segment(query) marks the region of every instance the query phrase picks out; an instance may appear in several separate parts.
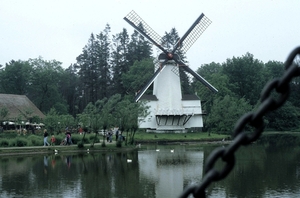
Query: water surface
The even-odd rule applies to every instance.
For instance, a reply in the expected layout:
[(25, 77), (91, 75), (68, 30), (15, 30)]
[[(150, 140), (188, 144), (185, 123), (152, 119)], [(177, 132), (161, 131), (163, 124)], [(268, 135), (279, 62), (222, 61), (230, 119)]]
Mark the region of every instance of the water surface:
[[(178, 197), (186, 186), (199, 183), (204, 174), (203, 165), (208, 155), (216, 146), (210, 145), (198, 145), (194, 146), (180, 145), (170, 145), (166, 146), (154, 145), (143, 145), (140, 151), (108, 152), (73, 154), (60, 154), (17, 156), (0, 156), (0, 197), (87, 197), (122, 198), (159, 198)], [(300, 150), (298, 146), (285, 148), (252, 145), (247, 147), (242, 147), (236, 154), (236, 164), (233, 170), (225, 179), (211, 184), (207, 190), (208, 197), (226, 197), (230, 198), (243, 197), (300, 197)], [(218, 163), (215, 168), (221, 168), (224, 164)]]

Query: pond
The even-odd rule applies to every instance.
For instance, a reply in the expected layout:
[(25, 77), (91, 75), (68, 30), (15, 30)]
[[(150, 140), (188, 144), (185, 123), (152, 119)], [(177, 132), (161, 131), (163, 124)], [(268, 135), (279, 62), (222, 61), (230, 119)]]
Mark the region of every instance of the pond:
[[(40, 155), (0, 156), (0, 197), (91, 197), (124, 198), (159, 198), (178, 197), (186, 186), (199, 183), (203, 175), (203, 165), (207, 156), (217, 145), (200, 145), (170, 145), (166, 146), (156, 145), (143, 145), (139, 151), (107, 152), (72, 154), (59, 154)], [(236, 165), (230, 174), (223, 180), (211, 184), (207, 190), (207, 197), (300, 197), (300, 147), (267, 147), (253, 144), (247, 147), (242, 147), (236, 154)]]

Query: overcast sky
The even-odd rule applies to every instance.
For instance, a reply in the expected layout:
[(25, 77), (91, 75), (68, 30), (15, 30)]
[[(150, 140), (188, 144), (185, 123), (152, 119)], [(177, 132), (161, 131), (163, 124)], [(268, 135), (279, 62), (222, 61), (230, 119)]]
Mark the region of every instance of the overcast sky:
[(4, 65), (12, 60), (25, 60), (42, 56), (44, 60), (53, 60), (62, 61), (64, 69), (76, 61), (76, 57), (81, 54), (83, 48), (87, 43), (91, 33), (97, 34), (104, 30), (106, 23), (112, 27), (112, 34), (120, 33), (124, 27), (132, 35), (133, 29), (123, 18), (133, 9), (151, 27), (161, 36), (175, 27), (181, 37), (202, 12), (213, 22), (186, 54), (191, 68), (195, 70), (202, 64), (214, 62), (220, 63), (225, 62), (227, 58), (240, 57), (248, 52), (253, 54), (255, 58), (265, 62), (272, 60), (284, 62), (291, 50), (300, 45), (300, 0), (294, 0), (192, 0), (104, 0), (86, 0), (82, 1), (72, 0), (0, 0), (0, 64)]

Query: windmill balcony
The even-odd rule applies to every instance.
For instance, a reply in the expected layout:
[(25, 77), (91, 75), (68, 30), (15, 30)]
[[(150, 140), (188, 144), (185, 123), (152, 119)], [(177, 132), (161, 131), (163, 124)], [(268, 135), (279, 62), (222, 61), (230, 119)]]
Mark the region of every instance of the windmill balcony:
[(155, 113), (155, 115), (165, 115), (169, 116), (172, 115), (188, 115), (201, 114), (202, 112), (200, 108), (192, 108), (188, 109), (184, 108), (186, 109), (158, 109)]

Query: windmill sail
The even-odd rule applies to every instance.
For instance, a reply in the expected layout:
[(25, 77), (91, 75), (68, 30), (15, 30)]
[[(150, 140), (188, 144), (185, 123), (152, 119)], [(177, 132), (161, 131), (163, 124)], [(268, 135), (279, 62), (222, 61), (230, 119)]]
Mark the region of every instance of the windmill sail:
[(135, 102), (137, 102), (145, 92), (151, 85), (158, 76), (163, 70), (165, 66), (166, 65), (162, 65), (161, 68), (158, 68), (151, 78), (149, 80), (145, 85), (137, 94), (135, 98)]
[[(132, 11), (123, 19), (126, 21), (150, 41), (157, 47), (163, 51), (163, 52), (167, 53), (167, 51), (159, 44), (162, 40), (162, 39), (150, 26), (133, 11)], [(144, 28), (143, 29), (139, 28), (139, 24), (140, 25)]]
[(184, 35), (183, 37), (179, 39), (177, 43), (175, 45), (173, 50), (172, 51), (174, 54), (178, 47), (180, 47), (180, 48), (184, 53), (188, 51), (188, 50), (194, 43), (202, 34), (207, 28), (211, 23), (211, 20), (208, 18), (202, 13), (192, 25)]
[(207, 81), (201, 76), (197, 73), (193, 71), (190, 67), (186, 66), (184, 66), (180, 67), (189, 73), (193, 76), (198, 80), (212, 91), (212, 92), (216, 93), (219, 91)]

